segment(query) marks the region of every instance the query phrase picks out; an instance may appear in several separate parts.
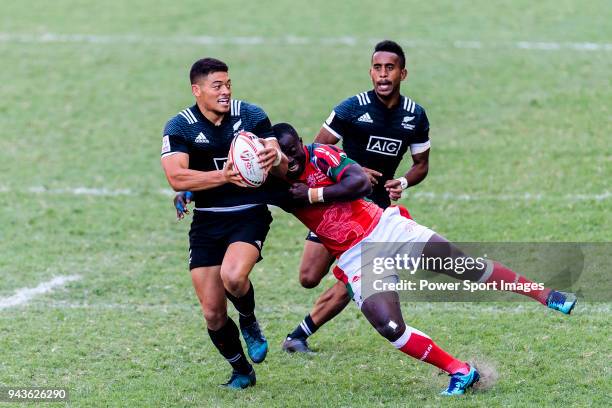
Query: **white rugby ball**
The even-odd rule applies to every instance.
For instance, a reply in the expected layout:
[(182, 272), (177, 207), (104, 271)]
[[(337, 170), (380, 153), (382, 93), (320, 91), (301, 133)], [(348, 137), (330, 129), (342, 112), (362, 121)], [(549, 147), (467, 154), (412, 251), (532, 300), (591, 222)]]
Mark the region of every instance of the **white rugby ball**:
[(266, 174), (259, 165), (257, 153), (265, 147), (259, 141), (257, 136), (251, 132), (241, 131), (233, 139), (229, 152), (229, 158), (234, 164), (234, 168), (238, 173), (243, 182), (249, 187), (258, 187), (262, 185), (266, 178)]

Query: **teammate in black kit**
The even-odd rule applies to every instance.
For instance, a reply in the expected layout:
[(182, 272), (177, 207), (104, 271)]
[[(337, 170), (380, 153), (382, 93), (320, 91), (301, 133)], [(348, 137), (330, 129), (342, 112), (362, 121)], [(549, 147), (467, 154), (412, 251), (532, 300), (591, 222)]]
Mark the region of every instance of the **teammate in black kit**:
[(232, 388), (244, 388), (255, 384), (255, 372), (246, 358), (240, 341), (238, 329), (233, 320), (227, 316), (227, 298), (231, 301), (239, 312), (239, 323), (251, 360), (256, 363), (263, 361), (269, 346), (255, 318), (254, 310), (255, 304), (253, 287), (248, 277), (252, 268), (261, 258), (260, 253), (272, 219), (266, 205), (258, 204), (257, 189), (242, 188), (242, 183), (231, 163), (227, 163), (228, 151), (234, 135), (241, 130), (250, 131), (260, 137), (265, 147), (259, 154), (260, 164), (265, 171), (270, 171), (273, 165), (286, 164), (271, 130), (271, 124), (265, 112), (261, 108), (243, 101), (231, 99), (231, 84), (226, 63), (212, 58), (205, 58), (194, 62), (190, 72), (191, 87), (197, 103), (181, 111), (166, 124), (163, 136), (161, 162), (169, 183), (175, 191), (192, 191), (195, 209), (189, 234), (190, 248), (189, 266), (195, 290), (200, 302), (211, 340), (233, 368), (232, 376), (225, 385)]
[[(392, 41), (382, 41), (376, 45), (371, 60), (370, 74), (374, 88), (345, 100), (335, 107), (323, 125), (315, 139), (315, 143), (335, 144), (342, 140), (344, 150), (349, 157), (361, 165), (369, 176), (374, 188), (368, 197), (384, 209), (390, 205), (391, 200), (399, 199), (403, 190), (421, 182), (427, 175), (430, 143), (429, 138), (429, 123), (424, 109), (408, 97), (400, 94), (400, 84), (407, 76), (404, 52), (398, 44)], [(337, 283), (318, 298), (311, 312), (283, 342), (283, 350), (290, 352), (310, 352), (306, 339), (322, 325), (340, 313), (350, 301), (345, 286)], [(300, 283), (307, 288), (314, 288), (327, 273), (334, 259), (311, 231), (305, 243), (300, 269)], [(395, 173), (404, 155), (409, 149), (414, 165), (402, 176), (395, 179)]]

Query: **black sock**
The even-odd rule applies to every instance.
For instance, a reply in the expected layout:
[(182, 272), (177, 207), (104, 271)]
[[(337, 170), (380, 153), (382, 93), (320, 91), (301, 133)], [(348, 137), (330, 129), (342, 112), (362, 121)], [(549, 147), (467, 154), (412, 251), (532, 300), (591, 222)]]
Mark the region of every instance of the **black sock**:
[(249, 280), (249, 288), (246, 294), (240, 297), (236, 297), (234, 296), (226, 290), (226, 296), (232, 303), (238, 312), (239, 314), (239, 322), (241, 327), (247, 326), (255, 322), (256, 318), (254, 312), (255, 306), (254, 289), (252, 284)]
[(235, 371), (244, 374), (251, 373), (252, 367), (245, 357), (240, 340), (238, 329), (232, 319), (228, 317), (226, 324), (218, 330), (208, 330), (209, 335), (213, 343), (230, 364)]
[(317, 331), (318, 327), (313, 321), (310, 315), (307, 315), (304, 319), (296, 328), (293, 332), (288, 335), (288, 337), (293, 338), (301, 338), (306, 339)]

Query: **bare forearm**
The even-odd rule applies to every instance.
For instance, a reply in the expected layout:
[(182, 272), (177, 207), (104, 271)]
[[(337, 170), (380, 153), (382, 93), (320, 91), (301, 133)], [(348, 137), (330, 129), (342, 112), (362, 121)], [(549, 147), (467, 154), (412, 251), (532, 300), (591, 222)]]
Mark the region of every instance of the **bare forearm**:
[(424, 163), (420, 163), (414, 164), (411, 168), (405, 175), (409, 186), (413, 186), (418, 184), (425, 179), (428, 173), (428, 163), (426, 162)]
[[(337, 201), (349, 201), (363, 197), (368, 195), (371, 191), (371, 185), (367, 179), (362, 186), (361, 184), (358, 185), (354, 183), (347, 183), (347, 185), (338, 184), (330, 186), (324, 188), (323, 192), (324, 202)], [(369, 187), (365, 186), (366, 181)]]
[(205, 190), (217, 187), (227, 183), (222, 171), (220, 170), (206, 172), (188, 169), (180, 169), (167, 176), (168, 181), (171, 187), (176, 191), (196, 191)]
[(313, 143), (328, 144), (336, 144), (338, 143), (340, 139), (336, 136), (323, 127), (316, 136)]
[(355, 168), (351, 168), (339, 183), (329, 186), (323, 188), (323, 199), (325, 202), (336, 201), (348, 201), (364, 197), (371, 193), (372, 189), (372, 184), (361, 168), (355, 165)]
[(351, 201), (366, 196), (371, 193), (372, 186), (367, 176), (359, 166), (352, 166), (347, 169), (345, 174), (340, 181), (335, 184), (325, 187), (308, 188), (306, 184), (302, 183), (294, 183), (291, 187), (289, 191), (293, 198), (299, 203), (313, 203), (340, 201)]

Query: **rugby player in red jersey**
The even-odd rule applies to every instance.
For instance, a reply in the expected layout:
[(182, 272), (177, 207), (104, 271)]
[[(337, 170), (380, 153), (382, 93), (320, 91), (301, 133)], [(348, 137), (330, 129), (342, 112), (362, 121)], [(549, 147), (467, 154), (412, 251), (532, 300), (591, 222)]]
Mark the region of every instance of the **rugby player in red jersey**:
[[(315, 232), (322, 244), (339, 260), (333, 274), (347, 286), (349, 293), (366, 318), (376, 330), (402, 352), (446, 371), (451, 377), (449, 385), (442, 395), (460, 395), (478, 381), (480, 376), (477, 370), (466, 362), (455, 358), (441, 348), (426, 334), (405, 324), (400, 307), (398, 293), (394, 291), (384, 291), (361, 295), (361, 262), (362, 246), (370, 242), (409, 243), (418, 254), (411, 251), (411, 256), (437, 257), (448, 256), (455, 258), (465, 257), (462, 251), (444, 238), (430, 229), (415, 222), (404, 208), (395, 206), (384, 209), (363, 198), (371, 192), (372, 187), (368, 177), (361, 167), (336, 146), (315, 144), (305, 146), (293, 126), (282, 122), (272, 127), (281, 149), (289, 161), (286, 179), (291, 183), (290, 192), (292, 203), (282, 207), (293, 214), (311, 231)], [(497, 262), (488, 261), (483, 265), (474, 267), (461, 273), (442, 267), (429, 269), (458, 279), (489, 283), (494, 282), (521, 282), (527, 284), (531, 281)], [(550, 308), (569, 314), (576, 303), (576, 295), (544, 288), (540, 290), (512, 290), (518, 293), (528, 296)], [(444, 256), (439, 252), (444, 247)]]

